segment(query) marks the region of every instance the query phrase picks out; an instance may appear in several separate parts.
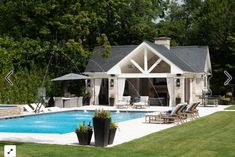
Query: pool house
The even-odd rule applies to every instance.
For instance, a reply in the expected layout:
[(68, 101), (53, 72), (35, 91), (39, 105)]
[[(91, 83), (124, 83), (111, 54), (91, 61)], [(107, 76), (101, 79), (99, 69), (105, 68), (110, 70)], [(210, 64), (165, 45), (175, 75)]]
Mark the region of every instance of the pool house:
[(107, 58), (102, 57), (103, 47), (95, 47), (84, 73), (90, 77), (86, 85), (91, 97), (90, 105), (110, 105), (110, 97), (114, 97), (116, 102), (124, 96), (130, 96), (134, 99), (140, 96), (149, 96), (150, 106), (175, 106), (177, 101), (186, 102), (190, 103), (199, 100), (199, 96), (204, 92), (210, 92), (209, 85), (209, 80), (212, 71), (208, 46), (170, 46), (170, 38), (166, 37), (158, 37), (154, 42), (144, 41), (138, 45), (128, 45), (112, 46), (110, 50), (112, 54)]

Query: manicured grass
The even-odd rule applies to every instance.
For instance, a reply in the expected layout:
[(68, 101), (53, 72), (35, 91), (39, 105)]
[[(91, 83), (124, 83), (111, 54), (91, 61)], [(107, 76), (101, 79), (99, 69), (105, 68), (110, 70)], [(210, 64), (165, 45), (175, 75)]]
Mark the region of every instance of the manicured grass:
[[(204, 118), (200, 118), (191, 122), (153, 134), (147, 136), (121, 145), (110, 148), (102, 148), (88, 147), (72, 146), (50, 145), (26, 143), (20, 143), (0, 142), (0, 145), (3, 149), (3, 145), (8, 144), (17, 144), (17, 157), (122, 157), (126, 156), (131, 157), (197, 157), (235, 157), (235, 112), (219, 112)], [(3, 154), (2, 150), (0, 150), (0, 154)]]
[(231, 106), (225, 109), (226, 110), (235, 110), (235, 104), (232, 105), (234, 106)]

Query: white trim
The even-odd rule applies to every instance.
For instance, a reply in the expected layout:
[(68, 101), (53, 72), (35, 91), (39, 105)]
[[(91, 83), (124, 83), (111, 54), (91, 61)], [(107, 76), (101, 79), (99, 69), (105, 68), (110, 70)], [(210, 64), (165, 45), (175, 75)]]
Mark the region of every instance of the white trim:
[(131, 58), (131, 56), (137, 52), (144, 44), (144, 42), (143, 42), (138, 46), (131, 52), (127, 55), (115, 65), (110, 69), (106, 72), (109, 73), (114, 73), (116, 68), (118, 67), (119, 68), (121, 67), (119, 65), (124, 64), (122, 63), (126, 61), (127, 60), (129, 59), (127, 58)]
[(148, 44), (145, 42), (144, 41), (145, 46), (146, 46), (156, 55), (168, 64), (170, 65), (171, 69), (171, 73), (183, 73), (184, 71), (177, 66), (168, 59), (162, 55)]
[(149, 73), (163, 60), (159, 58), (149, 69), (147, 72), (148, 73)]
[[(131, 52), (127, 55), (109, 70), (106, 72), (109, 73), (117, 74), (117, 70), (116, 72), (115, 68), (116, 70), (118, 66), (120, 68), (122, 64), (123, 64), (129, 60), (130, 60), (133, 55), (138, 52), (141, 48), (146, 48), (144, 49), (148, 48), (150, 50), (156, 55), (168, 64), (170, 65), (171, 69), (171, 73), (175, 73), (173, 74), (179, 73), (183, 73), (184, 71), (177, 66), (165, 57), (162, 55), (148, 44), (145, 42), (143, 42), (138, 46)], [(141, 68), (143, 71), (141, 72), (145, 71)]]
[(139, 73), (130, 73), (128, 74), (124, 74), (118, 75), (118, 78), (161, 78), (174, 77), (175, 75), (167, 73), (151, 73), (147, 74)]
[(139, 65), (139, 64), (132, 59), (131, 60), (130, 59), (131, 63), (143, 73), (144, 73), (144, 71)]
[(146, 73), (148, 70), (148, 59), (147, 55), (148, 51), (147, 53), (147, 48), (144, 48), (144, 72)]

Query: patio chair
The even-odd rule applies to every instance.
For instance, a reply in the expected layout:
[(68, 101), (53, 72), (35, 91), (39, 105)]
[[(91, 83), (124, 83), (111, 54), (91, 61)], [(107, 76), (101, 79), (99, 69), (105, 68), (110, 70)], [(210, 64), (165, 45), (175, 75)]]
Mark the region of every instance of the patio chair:
[(187, 104), (179, 104), (170, 112), (158, 112), (150, 113), (145, 115), (145, 122), (149, 122), (149, 123), (153, 122), (164, 123), (168, 123), (177, 121), (179, 123), (183, 123), (182, 118), (179, 114), (181, 111), (186, 105)]
[(45, 112), (49, 112), (49, 110), (44, 107), (41, 103), (31, 103), (30, 105), (33, 109), (34, 111)]
[(130, 102), (131, 98), (130, 96), (124, 96), (123, 95), (122, 100), (117, 101), (115, 105), (116, 107), (116, 108), (120, 109), (121, 108), (128, 108), (130, 106)]
[(200, 102), (198, 102), (190, 104), (187, 108), (182, 114), (183, 116), (187, 118), (190, 117), (193, 119), (199, 117), (199, 113), (197, 109), (195, 109), (199, 106)]
[(35, 111), (28, 105), (23, 105), (24, 110), (28, 112), (33, 113)]
[(132, 107), (135, 108), (140, 108), (140, 109), (144, 108), (149, 107), (149, 96), (140, 96), (140, 100), (139, 98), (140, 101), (138, 102), (134, 102)]

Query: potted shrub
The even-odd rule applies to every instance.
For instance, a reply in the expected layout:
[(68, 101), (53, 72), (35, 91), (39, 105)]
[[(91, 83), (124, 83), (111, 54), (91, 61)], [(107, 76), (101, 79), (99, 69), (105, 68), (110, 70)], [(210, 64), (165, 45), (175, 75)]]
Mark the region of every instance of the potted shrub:
[(89, 125), (81, 124), (80, 123), (79, 127), (76, 128), (75, 132), (77, 135), (78, 140), (80, 145), (90, 145), (90, 143), (93, 132), (91, 127), (89, 123)]
[(95, 146), (99, 146), (103, 147), (108, 145), (109, 132), (111, 120), (110, 113), (110, 111), (100, 110), (96, 110), (94, 114), (93, 120), (93, 124), (95, 137)]
[(109, 99), (110, 106), (114, 106), (114, 102), (115, 100), (114, 95), (111, 95)]
[(108, 144), (113, 144), (114, 139), (116, 132), (118, 126), (117, 123), (113, 122), (111, 122), (109, 132), (109, 137)]
[(181, 102), (181, 97), (178, 95), (176, 98), (176, 105), (180, 104)]

